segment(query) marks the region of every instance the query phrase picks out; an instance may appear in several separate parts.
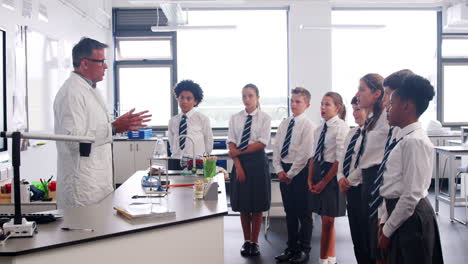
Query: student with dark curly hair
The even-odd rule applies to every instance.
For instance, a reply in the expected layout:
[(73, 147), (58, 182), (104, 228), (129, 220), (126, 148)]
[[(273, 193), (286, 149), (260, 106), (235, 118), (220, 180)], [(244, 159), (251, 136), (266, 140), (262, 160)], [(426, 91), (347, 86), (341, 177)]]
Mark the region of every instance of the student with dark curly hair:
[(383, 178), (381, 185), (377, 186), (376, 191), (378, 195), (377, 205), (383, 202), (385, 210), (382, 215), (380, 222), (378, 247), (389, 250), (388, 260), (390, 264), (407, 264), (411, 263), (432, 264), (443, 263), (443, 259), (437, 222), (434, 211), (427, 197), (432, 175), (434, 149), (433, 145), (424, 131), (418, 119), (424, 113), (435, 94), (433, 87), (427, 79), (417, 75), (411, 75), (406, 78), (401, 86), (392, 93), (388, 110), (388, 121), (391, 126), (398, 126), (400, 130), (384, 154), (384, 158), (378, 172), (378, 176)]
[[(407, 69), (403, 69), (393, 73), (386, 77), (383, 82), (384, 89), (383, 106), (384, 108), (388, 108), (390, 101), (390, 97), (392, 93), (403, 85), (405, 78), (415, 74), (411, 70)], [(391, 141), (399, 131), (399, 127), (392, 126), (389, 130), (385, 147), (386, 150)]]
[[(205, 153), (211, 153), (213, 146), (213, 136), (209, 118), (195, 109), (203, 99), (203, 91), (199, 85), (191, 80), (183, 80), (176, 85), (174, 89), (174, 93), (179, 105), (181, 112), (170, 119), (168, 127), (169, 134), (168, 134), (170, 146), (173, 158), (178, 159), (185, 157), (192, 157), (194, 151), (196, 156), (201, 156)], [(172, 169), (179, 169), (179, 162), (173, 162)], [(192, 139), (194, 141), (189, 140), (185, 137), (180, 136), (186, 136)]]

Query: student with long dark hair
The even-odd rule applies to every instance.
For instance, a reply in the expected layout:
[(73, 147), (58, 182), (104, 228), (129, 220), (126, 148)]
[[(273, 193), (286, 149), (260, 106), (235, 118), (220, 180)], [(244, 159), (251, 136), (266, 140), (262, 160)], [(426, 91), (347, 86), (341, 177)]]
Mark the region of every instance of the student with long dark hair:
[(259, 90), (254, 84), (247, 84), (242, 90), (242, 99), (245, 106), (245, 109), (234, 115), (230, 119), (228, 135), (229, 155), (233, 159), (234, 165), (231, 175), (231, 179), (230, 198), (232, 210), (240, 212), (241, 222), (245, 240), (240, 252), (242, 256), (256, 256), (260, 254), (258, 241), (262, 220), (262, 213), (270, 209), (271, 195), (271, 188), (269, 164), (265, 152), (265, 148), (268, 144), (270, 139), (271, 117), (259, 109)]
[(438, 264), (443, 263), (443, 259), (437, 223), (434, 211), (427, 197), (432, 175), (433, 161), (433, 145), (417, 120), (424, 113), (435, 94), (434, 89), (429, 81), (417, 75), (406, 77), (401, 87), (395, 90), (391, 96), (388, 112), (388, 123), (401, 129), (386, 151), (383, 161), (378, 172), (378, 178), (383, 178), (376, 187), (377, 197), (376, 203), (380, 204), (384, 200), (385, 210), (380, 221), (381, 225), (379, 232), (379, 248), (390, 249), (388, 259), (390, 264), (408, 264), (412, 263), (431, 264)]
[(371, 189), (377, 176), (377, 172), (383, 159), (385, 147), (389, 131), (389, 127), (382, 102), (384, 94), (383, 83), (384, 78), (380, 75), (375, 73), (370, 73), (361, 78), (356, 96), (358, 100), (359, 107), (367, 111), (368, 115), (361, 133), (362, 140), (353, 166), (361, 170), (362, 176), (362, 200), (363, 216), (368, 219), (366, 225), (368, 228), (363, 231), (363, 252), (360, 263), (384, 263), (385, 258), (384, 254), (377, 246), (378, 216), (378, 206), (370, 203), (374, 198)]
[(322, 219), (322, 226), (320, 256), (320, 263), (332, 264), (336, 263), (336, 256), (335, 252), (336, 236), (334, 226), (334, 217), (345, 216), (346, 206), (345, 197), (339, 190), (338, 184), (336, 176), (339, 164), (338, 160), (344, 147), (344, 141), (349, 129), (348, 125), (344, 121), (346, 114), (346, 110), (341, 96), (335, 92), (328, 92), (323, 97), (321, 104), (321, 117), (324, 119), (322, 125), (318, 127), (314, 134), (315, 140), (315, 149), (313, 156), (310, 160), (308, 181), (309, 189), (312, 193), (310, 203), (312, 212), (319, 214)]

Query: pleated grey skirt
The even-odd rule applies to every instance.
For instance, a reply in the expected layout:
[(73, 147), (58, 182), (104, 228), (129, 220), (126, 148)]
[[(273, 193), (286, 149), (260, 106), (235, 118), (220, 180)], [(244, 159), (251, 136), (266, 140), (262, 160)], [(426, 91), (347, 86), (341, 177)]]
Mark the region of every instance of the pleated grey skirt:
[[(346, 212), (346, 200), (345, 196), (339, 189), (338, 183), (336, 177), (335, 176), (326, 186), (320, 194), (311, 193), (310, 197), (311, 201), (310, 200), (311, 211), (316, 213), (322, 216), (337, 217), (344, 216)], [(333, 164), (326, 161), (321, 169), (319, 162), (315, 162), (314, 165), (312, 181), (315, 185), (322, 180), (321, 170), (329, 171)]]

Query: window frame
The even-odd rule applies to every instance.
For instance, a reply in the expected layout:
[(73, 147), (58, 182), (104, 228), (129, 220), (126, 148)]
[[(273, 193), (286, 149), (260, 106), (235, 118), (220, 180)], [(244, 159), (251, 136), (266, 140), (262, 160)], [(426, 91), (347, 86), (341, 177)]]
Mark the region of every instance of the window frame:
[(442, 57), (442, 43), (444, 39), (468, 39), (468, 33), (444, 33), (443, 30), (442, 16), (442, 12), (439, 11), (437, 24), (438, 28), (437, 45), (437, 58), (438, 62), (437, 73), (438, 84), (437, 91), (437, 118), (443, 126), (452, 127), (468, 126), (468, 120), (463, 122), (446, 122), (444, 119), (445, 98), (444, 95), (444, 67), (447, 65), (468, 65), (468, 57), (462, 57), (464, 56), (456, 57), (452, 56), (448, 57)]
[(154, 61), (163, 60), (173, 60), (172, 47), (171, 48), (171, 57), (167, 59), (151, 57), (143, 59), (141, 58), (135, 57), (131, 57), (123, 58), (120, 51), (120, 42), (121, 40), (126, 41), (124, 40), (135, 41), (141, 41), (162, 40), (166, 40), (170, 41), (172, 46), (172, 36), (167, 36), (163, 35), (165, 36), (156, 36), (146, 37), (148, 36), (142, 37), (118, 37), (117, 41), (116, 42), (116, 61), (145, 60), (156, 60)]
[[(3, 101), (2, 100), (3, 106), (2, 105), (3, 110), (3, 121), (4, 131), (7, 131), (7, 103), (6, 88), (7, 84), (6, 77), (7, 77), (6, 70), (6, 54), (7, 56), (6, 49), (6, 30), (0, 27), (0, 35), (2, 35), (2, 48), (0, 51), (2, 55), (2, 59), (0, 63), (2, 63), (3, 68), (1, 72), (0, 73), (3, 76), (1, 85), (2, 85)], [(3, 136), (2, 142), (3, 140), (3, 147), (0, 148), (0, 152), (3, 152), (8, 150), (8, 145), (7, 138)]]
[[(137, 31), (132, 32), (115, 32), (114, 37), (114, 78), (115, 82), (114, 91), (114, 117), (116, 118), (125, 113), (119, 113), (120, 95), (120, 91), (119, 68), (122, 67), (135, 66), (135, 68), (144, 66), (155, 67), (171, 67), (171, 77), (170, 94), (173, 94), (173, 88), (177, 81), (177, 32), (159, 32)], [(171, 42), (171, 47), (172, 59), (121, 59), (119, 57), (118, 44), (120, 40), (128, 40), (130, 39), (134, 40), (151, 39), (169, 39)], [(171, 107), (170, 111), (172, 116), (176, 115), (178, 112), (176, 99), (172, 96), (171, 103)], [(154, 131), (159, 130), (167, 130), (168, 125), (162, 126), (153, 126), (149, 127)], [(118, 57), (120, 60), (117, 60)]]

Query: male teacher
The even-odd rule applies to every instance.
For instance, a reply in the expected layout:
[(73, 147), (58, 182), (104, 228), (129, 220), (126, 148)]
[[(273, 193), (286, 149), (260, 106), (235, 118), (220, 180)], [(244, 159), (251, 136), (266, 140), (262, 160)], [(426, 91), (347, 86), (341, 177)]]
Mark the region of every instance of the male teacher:
[(79, 207), (97, 203), (113, 191), (112, 153), (111, 146), (113, 134), (136, 129), (143, 126), (149, 121), (150, 114), (145, 115), (148, 111), (134, 113), (134, 109), (112, 122), (105, 103), (102, 97), (96, 88), (96, 83), (103, 80), (104, 74), (107, 67), (105, 56), (105, 49), (107, 45), (90, 38), (83, 38), (73, 48), (72, 54), (74, 70), (60, 89), (55, 98), (54, 104), (55, 134), (78, 136), (85, 136), (95, 138), (95, 142), (90, 145), (76, 142), (57, 142), (58, 159), (57, 164), (57, 203), (59, 208)]

